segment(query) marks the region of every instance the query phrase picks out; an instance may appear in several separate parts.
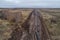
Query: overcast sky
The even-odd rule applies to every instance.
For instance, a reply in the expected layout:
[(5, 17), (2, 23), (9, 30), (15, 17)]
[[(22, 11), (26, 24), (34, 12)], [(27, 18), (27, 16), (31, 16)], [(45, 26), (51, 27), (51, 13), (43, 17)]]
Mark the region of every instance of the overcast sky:
[(0, 0), (0, 8), (60, 8), (60, 0)]

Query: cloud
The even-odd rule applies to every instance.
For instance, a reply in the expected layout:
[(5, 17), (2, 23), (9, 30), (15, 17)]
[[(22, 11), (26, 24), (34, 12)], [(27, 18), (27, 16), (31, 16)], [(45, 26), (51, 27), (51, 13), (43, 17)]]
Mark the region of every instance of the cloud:
[(5, 2), (13, 3), (17, 4), (21, 2), (18, 0), (5, 0)]
[(28, 8), (43, 8), (41, 7), (46, 8), (51, 8), (49, 7), (54, 8), (59, 8), (60, 6), (60, 0), (0, 0), (0, 7), (3, 7), (7, 8), (5, 7), (11, 8), (16, 7), (25, 8), (23, 7)]

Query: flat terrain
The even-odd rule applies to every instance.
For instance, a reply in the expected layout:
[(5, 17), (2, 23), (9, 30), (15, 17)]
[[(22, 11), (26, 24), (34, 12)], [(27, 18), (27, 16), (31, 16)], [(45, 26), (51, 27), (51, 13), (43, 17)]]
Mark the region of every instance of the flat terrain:
[[(42, 15), (45, 22), (50, 32), (51, 36), (53, 40), (60, 40), (60, 9), (39, 9), (39, 11)], [(9, 20), (0, 19), (0, 40), (2, 40), (6, 39), (6, 40), (10, 37), (12, 37), (10, 35), (12, 31), (12, 30), (15, 28), (10, 25), (15, 24), (9, 19), (13, 19), (11, 17), (11, 15), (7, 17), (10, 17), (8, 18)], [(5, 13), (14, 15), (16, 13), (22, 13), (22, 17), (21, 20), (20, 25), (25, 21), (29, 14), (30, 13), (31, 13), (33, 9), (0, 9), (0, 13)], [(1, 16), (1, 15), (0, 14), (0, 16)], [(12, 15), (12, 17), (13, 17), (13, 16)]]

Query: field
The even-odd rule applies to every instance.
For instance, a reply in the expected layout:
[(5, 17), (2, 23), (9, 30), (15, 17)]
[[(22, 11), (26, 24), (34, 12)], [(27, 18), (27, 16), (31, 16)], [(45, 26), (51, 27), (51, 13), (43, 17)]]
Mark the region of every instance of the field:
[[(22, 15), (20, 15), (17, 20), (19, 23), (20, 26), (25, 21), (29, 14), (32, 12), (33, 9), (0, 9), (0, 40), (8, 40), (8, 38), (12, 37), (10, 35), (12, 33), (12, 30), (14, 30), (16, 27), (13, 27), (13, 25), (16, 24), (12, 21), (13, 18), (16, 18), (16, 13), (19, 13), (20, 14), (21, 13)], [(43, 8), (38, 10), (42, 14), (45, 23), (46, 24), (48, 29), (49, 29), (49, 30), (51, 37), (53, 40), (60, 40), (60, 9), (43, 9)], [(7, 16), (7, 20), (5, 20), (6, 18), (4, 20), (3, 17), (1, 16), (1, 13), (6, 14), (6, 15), (9, 14), (9, 16)], [(6, 13), (8, 13), (6, 14)], [(21, 16), (21, 17), (20, 17)], [(19, 21), (20, 21), (20, 22)]]

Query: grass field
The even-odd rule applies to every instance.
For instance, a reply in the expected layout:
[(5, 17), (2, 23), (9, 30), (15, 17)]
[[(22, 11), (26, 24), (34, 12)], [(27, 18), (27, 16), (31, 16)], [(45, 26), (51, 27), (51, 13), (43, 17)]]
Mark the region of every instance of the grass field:
[[(50, 32), (51, 36), (53, 40), (60, 40), (60, 9), (40, 9), (39, 11), (42, 15), (45, 22)], [(6, 38), (6, 40), (10, 37), (12, 37), (10, 35), (11, 33), (14, 28), (15, 27), (10, 26), (13, 24), (15, 24), (7, 20), (4, 20), (0, 19), (0, 40), (5, 40)], [(6, 11), (9, 13), (22, 12), (22, 22), (20, 23), (23, 23), (25, 21), (29, 14), (32, 10), (33, 9), (1, 9), (0, 11), (3, 11), (4, 14)]]

